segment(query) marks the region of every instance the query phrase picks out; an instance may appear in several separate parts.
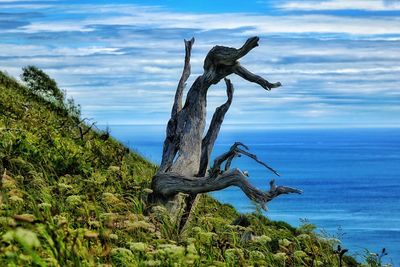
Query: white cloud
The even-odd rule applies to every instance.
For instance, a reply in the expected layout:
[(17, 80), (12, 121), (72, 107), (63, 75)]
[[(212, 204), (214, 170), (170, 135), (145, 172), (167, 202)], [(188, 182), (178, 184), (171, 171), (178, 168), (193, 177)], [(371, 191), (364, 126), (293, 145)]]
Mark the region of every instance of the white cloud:
[(0, 0), (0, 7), (4, 9), (8, 8), (29, 9), (41, 9), (54, 7), (53, 3), (54, 3), (59, 0)]
[(157, 12), (155, 11), (127, 16), (128, 15), (101, 19), (93, 19), (83, 22), (86, 27), (90, 27), (91, 24), (102, 25), (129, 25), (164, 28), (192, 28), (207, 31), (221, 29), (233, 29), (249, 27), (254, 29), (242, 32), (242, 35), (284, 33), (341, 33), (361, 35), (386, 34), (400, 34), (400, 18), (381, 18), (377, 17), (371, 18), (358, 18), (331, 16), (327, 15), (275, 16), (268, 16), (245, 14), (233, 14), (229, 13), (214, 15), (206, 15)]
[(91, 29), (84, 26), (86, 25), (80, 25), (75, 23), (71, 21), (60, 22), (56, 22), (52, 21), (53, 22), (40, 22), (32, 23), (28, 25), (20, 27), (18, 30), (14, 30), (14, 32), (36, 33), (41, 32), (66, 32), (70, 31), (81, 32), (87, 32), (94, 31)]
[(38, 4), (40, 3), (34, 4), (36, 3), (28, 4), (13, 3), (7, 4), (1, 4), (1, 2), (0, 1), (1, 7), (1, 8), (8, 9), (16, 9), (14, 8), (21, 9), (27, 9), (34, 10), (50, 8), (54, 7), (53, 5), (45, 4)]
[(332, 34), (337, 33), (359, 35), (395, 34), (400, 34), (400, 19), (396, 18), (357, 18), (321, 15), (305, 15), (301, 16), (269, 17), (260, 17), (254, 27), (254, 29), (243, 32), (243, 35), (248, 35), (260, 33), (264, 34), (281, 33), (296, 33), (300, 34), (305, 33), (315, 33)]
[(75, 48), (69, 47), (62, 47), (53, 49), (52, 51), (54, 54), (66, 56), (85, 56), (97, 54), (98, 54), (121, 55), (122, 53), (118, 51), (120, 49), (111, 47), (89, 46), (91, 47), (79, 47)]
[(387, 11), (400, 10), (400, 1), (394, 1), (370, 0), (332, 0), (330, 1), (303, 1), (287, 2), (281, 5), (277, 5), (281, 8), (288, 10), (304, 10), (308, 11), (323, 10), (357, 10), (380, 11)]
[[(86, 32), (95, 30), (94, 25), (125, 25), (137, 27), (142, 27), (164, 29), (168, 28), (179, 29), (198, 29), (204, 31), (227, 29), (235, 29), (247, 27), (253, 29), (241, 32), (241, 35), (285, 33), (341, 33), (359, 35), (396, 34), (400, 34), (400, 19), (395, 17), (360, 17), (356, 18), (339, 16), (321, 15), (301, 15), (269, 16), (240, 13), (207, 14), (169, 12), (163, 11), (162, 9), (137, 7), (133, 5), (129, 8), (124, 6), (120, 7), (118, 15), (112, 12), (102, 14), (101, 18), (96, 14), (91, 14), (90, 18), (73, 21), (65, 21), (33, 22), (29, 25), (21, 27), (18, 31), (33, 33), (46, 31), (55, 32), (71, 31)], [(300, 1), (298, 8), (303, 4), (306, 9), (306, 4)], [(119, 7), (117, 6), (110, 6), (111, 11)], [(70, 8), (69, 12), (73, 13), (73, 7)], [(122, 7), (131, 11), (121, 10)], [(296, 7), (294, 1), (291, 6)], [(150, 47), (155, 43), (149, 43)], [(314, 6), (319, 6), (319, 2)], [(290, 2), (285, 5), (292, 4)], [(310, 4), (310, 8), (314, 5)]]
[[(235, 99), (227, 119), (227, 123), (278, 122), (293, 122), (300, 118), (309, 122), (321, 122), (321, 118), (340, 121), (337, 115), (356, 114), (365, 102), (388, 97), (394, 103), (398, 97), (398, 85), (400, 48), (393, 42), (400, 33), (400, 17), (361, 17), (355, 18), (329, 15), (286, 15), (272, 16), (249, 14), (207, 14), (168, 12), (160, 8), (137, 7), (133, 5), (83, 6), (63, 6), (55, 5), (54, 10), (46, 10), (42, 12), (68, 13), (74, 16), (37, 18), (28, 25), (3, 34), (9, 41), (16, 36), (21, 39), (12, 44), (0, 41), (0, 67), (18, 76), (21, 66), (35, 64), (42, 68), (59, 82), (61, 88), (67, 89), (83, 107), (84, 116), (92, 117), (103, 123), (165, 123), (167, 119), (176, 86), (182, 70), (184, 51), (183, 38), (190, 38), (193, 34), (197, 38), (192, 53), (192, 75), (188, 82), (188, 88), (197, 75), (201, 74), (203, 59), (209, 49), (217, 44), (239, 47), (249, 35), (261, 35), (260, 46), (242, 60), (244, 66), (272, 81), (281, 81), (285, 86), (268, 93), (234, 75), (230, 75), (235, 87)], [(225, 87), (223, 83), (210, 89), (208, 102), (209, 118), (214, 108), (226, 101)], [(390, 37), (374, 36), (374, 34), (395, 34)], [(388, 111), (395, 104), (383, 108)], [(342, 110), (338, 105), (347, 105)], [(66, 30), (66, 38), (61, 38)], [(311, 103), (323, 103), (318, 106)]]

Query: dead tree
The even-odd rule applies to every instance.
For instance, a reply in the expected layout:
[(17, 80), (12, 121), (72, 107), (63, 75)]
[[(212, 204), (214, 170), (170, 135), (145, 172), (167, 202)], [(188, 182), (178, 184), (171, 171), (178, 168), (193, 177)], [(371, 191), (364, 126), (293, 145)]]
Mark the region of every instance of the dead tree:
[[(185, 42), (185, 49), (186, 53), (184, 67), (176, 92), (170, 120), (168, 121), (163, 149), (162, 161), (158, 171), (152, 180), (152, 193), (149, 199), (151, 203), (161, 203), (167, 206), (171, 213), (178, 213), (172, 216), (179, 215), (180, 230), (184, 226), (198, 194), (220, 190), (230, 186), (237, 186), (252, 200), (259, 204), (262, 208), (266, 210), (266, 203), (281, 194), (296, 193), (302, 193), (298, 189), (282, 186), (276, 186), (274, 180), (270, 184), (270, 190), (265, 192), (254, 187), (248, 182), (247, 173), (236, 168), (230, 169), (233, 158), (243, 155), (248, 156), (272, 171), (275, 175), (279, 175), (276, 171), (261, 161), (254, 155), (248, 152), (248, 148), (244, 145), (237, 142), (225, 153), (215, 159), (212, 167), (208, 169), (211, 154), (225, 116), (232, 102), (234, 90), (232, 83), (226, 77), (231, 74), (236, 74), (244, 79), (257, 84), (267, 90), (281, 86), (280, 82), (272, 83), (242, 67), (237, 61), (258, 45), (259, 37), (253, 37), (248, 39), (242, 47), (238, 49), (229, 47), (218, 46), (213, 47), (206, 56), (204, 63), (204, 73), (195, 80), (187, 94), (185, 104), (182, 106), (182, 98), (187, 79), (190, 75), (190, 62), (191, 50), (194, 43), (194, 39)], [(209, 127), (205, 135), (207, 92), (211, 85), (216, 84), (223, 78), (226, 82), (227, 101), (216, 109)], [(177, 196), (183, 194), (183, 201), (179, 203)], [(171, 207), (175, 206), (175, 212)]]

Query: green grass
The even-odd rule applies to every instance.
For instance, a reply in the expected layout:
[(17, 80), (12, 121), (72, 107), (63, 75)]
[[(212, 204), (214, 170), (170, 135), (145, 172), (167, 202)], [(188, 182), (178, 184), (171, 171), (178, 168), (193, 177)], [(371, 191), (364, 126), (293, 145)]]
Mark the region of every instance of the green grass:
[[(146, 198), (149, 193), (150, 181), (157, 167), (125, 147), (104, 132), (92, 130), (82, 137), (80, 133), (89, 127), (70, 114), (64, 108), (44, 100), (0, 71), (0, 266), (242, 266), (338, 266), (338, 256), (333, 252), (338, 240), (317, 235), (312, 225), (306, 224), (296, 229), (286, 223), (270, 221), (258, 212), (245, 215), (245, 224), (241, 226), (231, 224), (240, 215), (231, 205), (223, 205), (207, 195), (202, 196), (189, 225), (181, 235), (177, 234), (177, 229), (160, 206), (155, 214), (146, 214)], [(345, 257), (346, 266), (353, 266), (357, 264), (352, 257)]]

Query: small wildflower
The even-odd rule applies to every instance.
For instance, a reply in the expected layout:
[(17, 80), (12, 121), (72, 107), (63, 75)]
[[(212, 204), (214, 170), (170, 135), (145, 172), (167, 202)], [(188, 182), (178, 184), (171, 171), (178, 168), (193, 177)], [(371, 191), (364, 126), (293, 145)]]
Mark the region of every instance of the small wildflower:
[(10, 242), (13, 240), (18, 241), (16, 242), (22, 243), (30, 248), (35, 248), (40, 246), (40, 242), (35, 233), (29, 230), (22, 228), (17, 228), (16, 230), (12, 230), (5, 233), (2, 237), (3, 241)]
[(150, 229), (151, 227), (152, 226), (148, 223), (144, 221), (134, 221), (136, 222), (131, 222), (127, 223), (127, 228), (132, 230), (133, 229), (141, 228), (144, 229)]
[(294, 257), (298, 258), (302, 258), (307, 257), (307, 255), (304, 251), (298, 250), (300, 251), (295, 251), (294, 253)]
[(19, 203), (21, 204), (25, 202), (24, 201), (21, 197), (17, 196), (13, 195), (15, 196), (11, 196), (9, 199), (11, 203), (12, 202), (16, 204)]
[(82, 202), (81, 196), (77, 195), (72, 195), (68, 197), (67, 197), (66, 201), (70, 206), (74, 207), (80, 205)]
[(273, 254), (274, 259), (279, 261), (283, 261), (286, 260), (287, 256), (286, 253), (280, 252)]
[(60, 191), (67, 191), (73, 188), (73, 186), (63, 183), (58, 183), (58, 188), (59, 186)]
[(118, 197), (111, 193), (107, 192), (103, 193), (103, 198), (105, 202), (109, 205), (111, 205), (120, 204), (121, 202), (121, 201)]
[(4, 216), (0, 217), (0, 225), (14, 227), (16, 226), (16, 223), (14, 219), (9, 217), (2, 217)]
[(147, 260), (149, 261), (145, 261), (144, 264), (146, 266), (152, 266), (150, 267), (157, 266), (162, 266), (162, 262), (159, 260)]
[(120, 171), (120, 167), (116, 166), (109, 166), (108, 170), (112, 172), (119, 172)]
[(281, 239), (283, 240), (279, 240), (279, 244), (285, 247), (289, 246), (292, 242), (286, 239)]
[(147, 244), (140, 242), (133, 242), (135, 243), (130, 243), (130, 247), (129, 245), (130, 250), (135, 251), (142, 252), (146, 251), (147, 247)]
[(263, 244), (270, 242), (272, 240), (269, 236), (263, 235), (261, 236), (256, 236), (254, 237), (254, 241), (260, 243), (265, 243)]
[(6, 189), (8, 189), (15, 188), (16, 186), (16, 182), (13, 178), (6, 174), (6, 171), (5, 171), (2, 177), (2, 187)]
[(89, 220), (88, 222), (88, 226), (89, 225), (93, 227), (99, 228), (101, 224), (100, 223), (99, 221), (93, 220)]
[(310, 239), (310, 236), (307, 234), (301, 234), (296, 237), (299, 239)]

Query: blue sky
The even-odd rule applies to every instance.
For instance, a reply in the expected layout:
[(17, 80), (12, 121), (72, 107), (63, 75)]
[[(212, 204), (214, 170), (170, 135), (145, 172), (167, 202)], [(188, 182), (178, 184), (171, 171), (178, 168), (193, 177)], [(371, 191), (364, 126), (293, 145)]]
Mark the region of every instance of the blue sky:
[[(400, 126), (400, 0), (356, 0), (303, 1), (297, 0), (273, 1), (204, 0), (188, 1), (138, 1), (30, 1), (0, 0), (0, 69), (18, 77), (23, 66), (33, 64), (43, 69), (58, 81), (60, 87), (81, 104), (84, 117), (92, 118), (102, 124), (165, 124), (168, 119), (174, 93), (182, 69), (184, 52), (183, 38), (197, 38), (192, 53), (192, 73), (189, 84), (202, 72), (202, 62), (208, 50), (215, 45), (239, 46), (249, 37), (256, 35), (261, 36), (260, 45), (241, 61), (243, 65), (273, 82), (281, 81), (284, 86), (273, 91), (268, 92), (235, 76), (230, 77), (235, 87), (235, 98), (226, 120), (227, 125), (257, 124), (263, 127), (373, 127)], [(209, 90), (209, 117), (214, 108), (225, 101), (225, 90), (222, 82)]]

